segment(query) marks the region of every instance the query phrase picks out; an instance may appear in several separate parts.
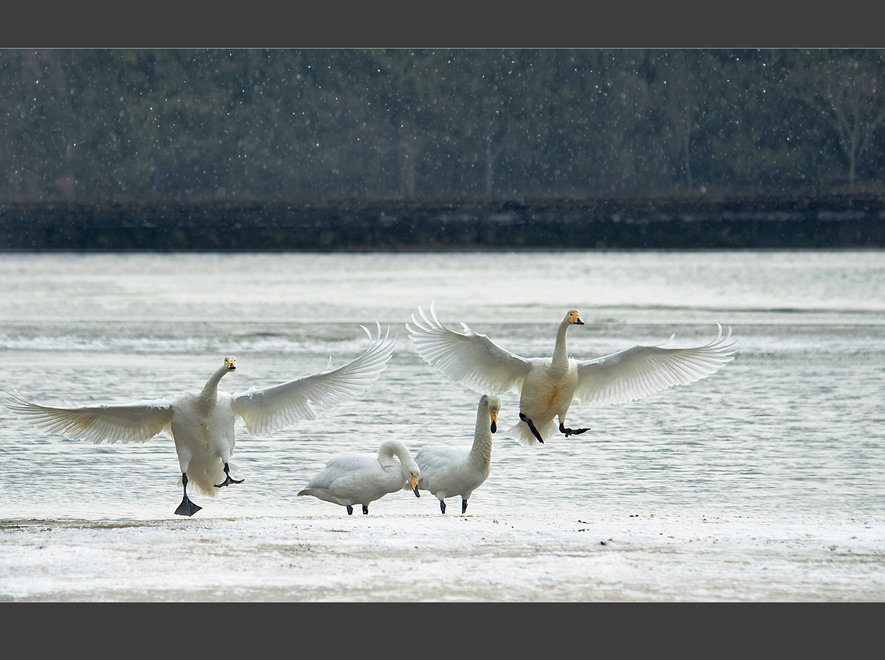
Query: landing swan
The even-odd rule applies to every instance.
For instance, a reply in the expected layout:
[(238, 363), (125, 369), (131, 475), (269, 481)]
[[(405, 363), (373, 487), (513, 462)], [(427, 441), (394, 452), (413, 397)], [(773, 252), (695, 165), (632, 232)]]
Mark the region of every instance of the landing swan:
[(497, 429), (497, 419), (501, 404), (500, 399), (493, 395), (483, 395), (480, 399), (477, 410), (474, 440), (471, 447), (455, 446), (436, 446), (422, 447), (416, 452), (415, 459), (420, 469), (418, 489), (429, 491), (439, 499), (441, 512), (445, 515), (446, 509), (445, 498), (461, 496), (461, 514), (466, 512), (469, 496), (486, 480), (490, 473), (493, 436)]
[(573, 399), (583, 404), (617, 404), (636, 400), (671, 386), (689, 384), (713, 374), (732, 359), (737, 350), (729, 328), (725, 337), (719, 324), (719, 335), (708, 344), (686, 348), (667, 348), (663, 345), (637, 346), (598, 358), (580, 361), (567, 356), (566, 333), (572, 325), (583, 325), (579, 312), (573, 309), (568, 311), (558, 329), (552, 358), (524, 358), (501, 348), (485, 335), (475, 333), (462, 322), (463, 333), (451, 330), (441, 323), (432, 304), (429, 317), (419, 306), (420, 320), (412, 315), (413, 325), (405, 324), (418, 355), (449, 378), (482, 393), (520, 392), (519, 420), (508, 432), (522, 444), (531, 446), (556, 433), (555, 416), (559, 418), (558, 430), (567, 437), (586, 432), (589, 428), (570, 429), (566, 425), (566, 416)]
[(317, 420), (318, 413), (361, 394), (379, 378), (392, 354), (396, 337), (381, 336), (381, 327), (378, 323), (376, 338), (363, 326), (370, 339), (370, 346), (364, 353), (341, 367), (301, 377), (278, 385), (231, 394), (217, 390), (221, 378), (237, 368), (235, 357), (227, 357), (209, 379), (200, 393), (187, 392), (172, 399), (143, 400), (133, 404), (102, 404), (77, 407), (50, 407), (30, 402), (17, 395), (10, 395), (9, 409), (40, 429), (72, 439), (85, 439), (94, 443), (143, 442), (162, 432), (172, 435), (179, 461), (183, 499), (174, 514), (190, 517), (202, 508), (188, 499), (187, 488), (189, 482), (205, 495), (213, 498), (218, 488), (243, 482), (230, 476), (230, 459), (235, 447), (234, 419), (242, 418), (250, 435), (265, 435), (292, 425), (301, 420)]
[(363, 514), (368, 515), (368, 505), (387, 494), (402, 490), (412, 490), (419, 497), (418, 487), (419, 468), (407, 447), (401, 441), (389, 440), (382, 443), (377, 453), (350, 453), (337, 455), (330, 459), (325, 468), (312, 478), (305, 488), (296, 494), (300, 496), (311, 496), (346, 507), (348, 515), (353, 514), (353, 504), (361, 504)]

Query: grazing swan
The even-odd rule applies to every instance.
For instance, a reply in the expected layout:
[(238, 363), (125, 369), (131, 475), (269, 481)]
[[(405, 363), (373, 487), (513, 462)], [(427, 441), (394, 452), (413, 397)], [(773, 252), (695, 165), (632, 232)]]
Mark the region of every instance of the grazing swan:
[(237, 417), (242, 418), (250, 435), (265, 435), (304, 420), (317, 420), (318, 410), (326, 410), (364, 392), (379, 378), (392, 354), (396, 337), (390, 339), (388, 330), (383, 338), (379, 324), (376, 338), (363, 326), (372, 344), (363, 354), (337, 369), (329, 369), (274, 386), (231, 394), (217, 390), (221, 378), (236, 369), (236, 358), (226, 357), (222, 365), (209, 379), (200, 393), (187, 392), (171, 400), (161, 399), (130, 404), (104, 404), (65, 408), (50, 407), (29, 402), (19, 396), (10, 395), (12, 402), (6, 405), (14, 412), (40, 429), (72, 439), (84, 439), (94, 442), (143, 442), (164, 431), (173, 438), (178, 456), (184, 496), (174, 514), (191, 516), (202, 508), (188, 499), (187, 488), (189, 482), (207, 496), (214, 497), (218, 488), (242, 482), (230, 476), (230, 460), (235, 444), (234, 422)]
[(472, 447), (454, 446), (433, 446), (420, 448), (415, 455), (415, 459), (420, 469), (418, 488), (430, 492), (439, 499), (441, 512), (445, 515), (446, 509), (445, 498), (460, 495), (462, 499), (461, 512), (465, 514), (471, 493), (486, 480), (490, 473), (493, 434), (497, 431), (497, 418), (501, 404), (500, 399), (493, 395), (483, 395), (480, 399), (477, 410), (475, 433)]
[(523, 444), (531, 446), (556, 433), (555, 416), (559, 418), (558, 430), (567, 437), (586, 432), (589, 428), (566, 428), (566, 415), (574, 398), (583, 404), (616, 404), (636, 400), (671, 386), (688, 384), (709, 376), (733, 359), (736, 348), (729, 329), (725, 337), (720, 324), (718, 336), (708, 344), (686, 348), (667, 348), (662, 345), (633, 347), (602, 357), (581, 361), (568, 357), (566, 342), (567, 330), (573, 325), (583, 325), (578, 310), (568, 310), (558, 329), (553, 354), (551, 358), (524, 358), (502, 349), (485, 335), (475, 333), (462, 322), (463, 333), (451, 330), (441, 323), (432, 304), (429, 317), (419, 306), (420, 321), (412, 314), (413, 326), (406, 324), (418, 355), (449, 378), (480, 392), (502, 393), (511, 390), (520, 392), (519, 421), (508, 432)]
[(345, 506), (348, 514), (353, 514), (353, 504), (361, 504), (363, 514), (368, 515), (368, 504), (392, 492), (411, 489), (419, 497), (418, 487), (419, 468), (407, 447), (401, 441), (389, 440), (382, 443), (377, 453), (350, 453), (334, 456), (320, 472), (296, 495), (301, 496), (310, 495), (322, 500)]

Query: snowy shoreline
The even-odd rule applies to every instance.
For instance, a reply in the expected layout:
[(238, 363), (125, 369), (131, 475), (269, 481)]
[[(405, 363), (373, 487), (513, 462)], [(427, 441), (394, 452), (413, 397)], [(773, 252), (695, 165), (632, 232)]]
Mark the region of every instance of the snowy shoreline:
[(549, 517), (473, 515), (332, 515), (304, 517), (207, 518), (183, 520), (0, 520), (0, 601), (170, 601), (507, 602), (672, 601), (819, 601), (885, 601), (885, 521), (856, 519), (839, 521), (804, 518), (777, 521), (736, 516), (628, 515), (589, 517), (559, 513)]

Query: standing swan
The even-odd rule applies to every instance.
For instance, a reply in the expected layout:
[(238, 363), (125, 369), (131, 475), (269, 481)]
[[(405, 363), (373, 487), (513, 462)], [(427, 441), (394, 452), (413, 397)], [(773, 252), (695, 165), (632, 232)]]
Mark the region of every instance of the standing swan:
[(369, 503), (393, 492), (412, 489), (419, 498), (418, 485), (419, 468), (407, 447), (401, 441), (389, 440), (381, 444), (377, 453), (350, 453), (334, 456), (320, 472), (296, 495), (301, 496), (310, 495), (322, 500), (345, 506), (348, 514), (353, 514), (353, 504), (361, 504), (363, 514), (367, 515)]
[(501, 407), (500, 399), (493, 395), (483, 395), (480, 399), (477, 410), (475, 433), (472, 447), (468, 448), (461, 446), (433, 446), (420, 448), (416, 454), (415, 459), (420, 469), (418, 488), (430, 492), (439, 499), (441, 512), (445, 515), (446, 507), (444, 500), (448, 497), (460, 495), (462, 499), (461, 512), (465, 514), (471, 493), (486, 480), (490, 473), (493, 436), (497, 429), (497, 417)]
[(68, 408), (55, 408), (32, 403), (18, 396), (10, 395), (9, 409), (39, 428), (72, 439), (84, 439), (94, 442), (144, 442), (163, 431), (173, 437), (179, 460), (183, 498), (174, 514), (190, 517), (202, 508), (191, 501), (187, 494), (187, 485), (192, 482), (204, 495), (214, 497), (218, 488), (243, 482), (230, 477), (230, 460), (235, 444), (234, 419), (241, 417), (251, 435), (265, 435), (304, 420), (317, 420), (319, 410), (327, 410), (364, 392), (379, 378), (392, 354), (396, 337), (389, 339), (389, 329), (383, 339), (379, 323), (376, 338), (366, 329), (371, 345), (363, 354), (339, 368), (301, 377), (278, 385), (233, 394), (217, 391), (222, 377), (236, 369), (236, 358), (226, 357), (223, 364), (209, 379), (199, 394), (187, 392), (171, 400), (161, 399), (130, 404), (105, 404)]
[(432, 304), (429, 318), (420, 307), (421, 321), (412, 315), (413, 327), (406, 323), (417, 354), (449, 378), (480, 392), (502, 393), (511, 390), (520, 392), (519, 422), (508, 431), (522, 444), (531, 446), (556, 432), (555, 417), (559, 418), (558, 430), (566, 436), (587, 432), (589, 428), (566, 428), (566, 416), (573, 398), (584, 404), (617, 404), (639, 399), (670, 386), (690, 384), (713, 374), (732, 359), (736, 349), (729, 327), (727, 335), (723, 337), (721, 324), (718, 336), (708, 344), (687, 348), (666, 348), (662, 345), (633, 347), (603, 357), (582, 361), (567, 356), (566, 333), (572, 325), (584, 325), (577, 310), (568, 310), (558, 329), (553, 354), (551, 358), (524, 358), (501, 348), (485, 335), (478, 334), (462, 323), (464, 334), (451, 330), (441, 323)]

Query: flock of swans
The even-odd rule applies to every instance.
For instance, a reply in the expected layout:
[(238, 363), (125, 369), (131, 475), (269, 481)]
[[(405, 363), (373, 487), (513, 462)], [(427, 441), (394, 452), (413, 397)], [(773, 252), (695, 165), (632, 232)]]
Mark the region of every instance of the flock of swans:
[[(551, 358), (525, 358), (504, 349), (462, 323), (462, 333), (444, 326), (432, 305), (428, 315), (421, 307), (406, 326), (417, 355), (447, 377), (480, 393), (473, 445), (421, 447), (414, 455), (400, 440), (383, 441), (377, 453), (348, 453), (335, 456), (297, 495), (310, 496), (346, 507), (349, 516), (358, 504), (367, 515), (370, 502), (400, 490), (427, 491), (438, 499), (441, 512), (446, 513), (445, 499), (460, 496), (462, 514), (466, 512), (469, 497), (490, 475), (492, 443), (501, 406), (500, 394), (511, 391), (519, 394), (518, 421), (508, 430), (511, 436), (526, 446), (544, 443), (560, 432), (566, 437), (590, 431), (589, 427), (567, 428), (566, 417), (573, 400), (585, 404), (616, 404), (639, 399), (671, 386), (689, 384), (709, 376), (732, 360), (737, 350), (730, 328), (706, 344), (693, 347), (637, 346), (602, 357), (582, 361), (568, 356), (566, 336), (571, 325), (584, 325), (577, 310), (569, 310), (558, 328)], [(213, 498), (220, 488), (242, 483), (231, 460), (235, 445), (235, 420), (240, 417), (251, 435), (267, 435), (302, 421), (317, 419), (320, 413), (361, 395), (379, 379), (393, 353), (396, 339), (377, 322), (376, 335), (363, 326), (371, 344), (362, 354), (342, 366), (298, 378), (276, 385), (230, 394), (217, 389), (222, 378), (237, 368), (235, 357), (227, 357), (198, 393), (187, 392), (171, 399), (144, 400), (131, 404), (104, 404), (75, 407), (54, 407), (34, 403), (16, 394), (8, 395), (7, 408), (40, 429), (70, 439), (113, 443), (144, 442), (163, 431), (173, 438), (178, 457), (183, 497), (174, 514), (190, 517), (202, 508), (188, 497), (188, 487)]]

